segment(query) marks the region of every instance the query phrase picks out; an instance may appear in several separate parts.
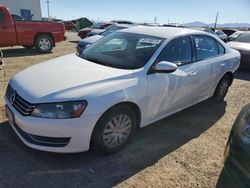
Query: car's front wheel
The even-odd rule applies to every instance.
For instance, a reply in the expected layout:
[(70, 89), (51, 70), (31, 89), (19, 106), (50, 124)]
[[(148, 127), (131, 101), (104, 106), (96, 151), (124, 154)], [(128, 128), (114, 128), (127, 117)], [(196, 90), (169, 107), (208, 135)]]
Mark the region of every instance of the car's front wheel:
[(124, 148), (126, 146), (134, 132), (137, 124), (137, 119), (136, 115), (132, 109), (126, 105), (119, 105), (121, 106), (116, 106), (107, 111), (99, 120), (97, 123), (92, 136), (92, 145), (93, 149), (97, 152), (108, 153), (108, 154), (117, 152)]
[(231, 80), (229, 76), (227, 75), (225, 75), (220, 81), (217, 86), (215, 91), (214, 94), (213, 98), (217, 101), (223, 101), (227, 93), (231, 83)]

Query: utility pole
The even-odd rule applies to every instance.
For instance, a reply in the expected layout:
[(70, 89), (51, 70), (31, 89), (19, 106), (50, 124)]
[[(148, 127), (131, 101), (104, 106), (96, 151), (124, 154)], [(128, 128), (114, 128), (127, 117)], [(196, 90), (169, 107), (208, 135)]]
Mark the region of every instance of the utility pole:
[(49, 6), (50, 0), (46, 0), (47, 5), (48, 17), (48, 21), (50, 17), (50, 13)]
[(217, 12), (216, 17), (214, 28), (214, 31), (216, 29), (217, 23), (219, 12)]
[(157, 17), (155, 16), (154, 21), (155, 25), (157, 22)]

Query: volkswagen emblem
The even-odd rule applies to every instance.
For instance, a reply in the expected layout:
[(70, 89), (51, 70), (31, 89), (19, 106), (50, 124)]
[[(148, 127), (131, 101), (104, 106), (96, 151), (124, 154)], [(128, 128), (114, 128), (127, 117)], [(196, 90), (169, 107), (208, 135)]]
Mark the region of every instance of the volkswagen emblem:
[(13, 91), (10, 96), (10, 103), (13, 104), (14, 104), (16, 97), (16, 91)]

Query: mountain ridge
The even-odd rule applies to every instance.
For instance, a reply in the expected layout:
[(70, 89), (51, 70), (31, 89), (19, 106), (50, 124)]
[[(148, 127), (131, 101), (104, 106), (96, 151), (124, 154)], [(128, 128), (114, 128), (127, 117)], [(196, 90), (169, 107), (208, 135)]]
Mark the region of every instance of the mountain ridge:
[[(225, 23), (223, 24), (217, 24), (216, 28), (217, 27), (228, 28), (250, 28), (250, 23)], [(207, 27), (212, 28), (214, 27), (214, 23), (212, 23), (208, 24), (203, 22), (195, 21), (196, 22), (192, 22), (184, 24), (183, 25), (190, 27)]]

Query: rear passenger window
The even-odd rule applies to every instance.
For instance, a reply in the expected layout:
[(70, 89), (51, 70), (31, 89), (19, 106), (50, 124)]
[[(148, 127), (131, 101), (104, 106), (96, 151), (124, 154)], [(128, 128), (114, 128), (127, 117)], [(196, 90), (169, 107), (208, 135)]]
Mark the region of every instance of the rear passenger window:
[(192, 61), (192, 57), (191, 44), (189, 37), (179, 37), (181, 38), (174, 39), (167, 44), (167, 46), (166, 46), (158, 57), (156, 61), (157, 63), (161, 61), (166, 61), (174, 63), (178, 65), (189, 63)]
[(4, 21), (4, 15), (1, 9), (0, 12), (0, 23), (3, 23)]
[(213, 38), (206, 36), (193, 36), (194, 41), (195, 43), (196, 53), (196, 57), (197, 61), (203, 60), (209, 58), (217, 56), (219, 53), (218, 47), (216, 43), (217, 43)]
[(218, 42), (217, 41), (219, 54), (225, 54), (225, 48)]

